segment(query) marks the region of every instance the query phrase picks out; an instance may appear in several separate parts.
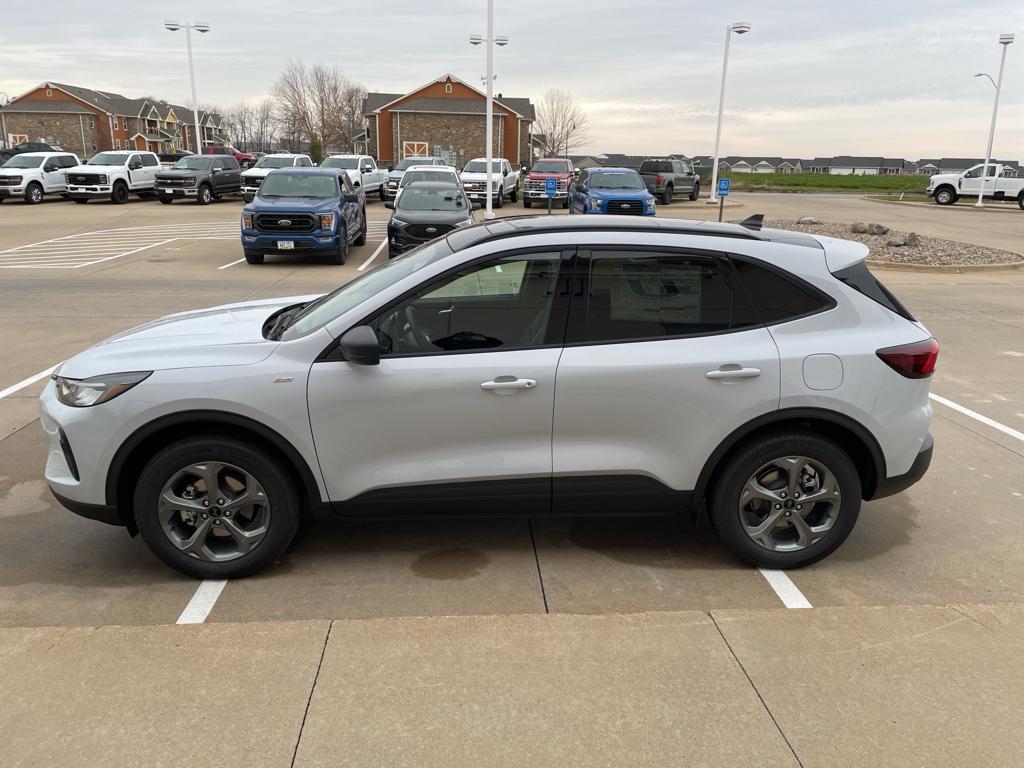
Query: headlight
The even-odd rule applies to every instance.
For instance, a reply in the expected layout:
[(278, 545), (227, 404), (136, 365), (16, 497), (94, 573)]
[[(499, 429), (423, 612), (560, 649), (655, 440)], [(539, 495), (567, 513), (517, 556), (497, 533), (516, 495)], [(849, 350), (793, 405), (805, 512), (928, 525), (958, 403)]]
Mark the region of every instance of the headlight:
[(98, 177), (99, 179), (99, 183), (104, 185), (108, 183), (108, 176), (104, 174)]
[(320, 229), (325, 230), (333, 230), (335, 222), (335, 213), (321, 213), (319, 216)]
[(186, 177), (182, 180), (184, 185), (196, 185), (196, 177)]
[(454, 227), (463, 227), (472, 225), (475, 222), (470, 218), (466, 219), (466, 220), (456, 223)]
[(253, 214), (249, 213), (243, 213), (241, 219), (242, 229), (253, 229)]
[(402, 228), (408, 225), (408, 223), (394, 216), (393, 215), (389, 223), (397, 227)]
[(654, 198), (651, 198), (646, 201), (646, 212), (655, 212), (656, 206)]
[(152, 371), (141, 371), (110, 374), (83, 379), (71, 379), (55, 375), (57, 398), (63, 404), (75, 407), (88, 407), (106, 402), (127, 391), (151, 375)]
[(600, 199), (591, 199), (591, 210), (596, 211), (601, 211), (604, 206), (604, 201)]

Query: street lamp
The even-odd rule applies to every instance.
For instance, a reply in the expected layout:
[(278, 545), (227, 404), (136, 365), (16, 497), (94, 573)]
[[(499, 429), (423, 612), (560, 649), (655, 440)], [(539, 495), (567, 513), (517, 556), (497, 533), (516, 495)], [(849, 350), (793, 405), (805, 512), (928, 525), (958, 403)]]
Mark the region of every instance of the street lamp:
[(167, 30), (174, 32), (184, 29), (186, 34), (186, 40), (193, 112), (194, 116), (195, 126), (196, 154), (202, 154), (201, 139), (201, 132), (196, 94), (191, 39), (191, 33), (193, 29), (200, 33), (207, 33), (210, 29), (209, 24), (204, 22), (188, 23), (179, 23), (175, 21), (165, 20), (164, 25)]
[(724, 107), (724, 103), (731, 34), (743, 35), (751, 30), (750, 22), (736, 22), (726, 26), (725, 44), (720, 93), (720, 99), (718, 113), (710, 195), (708, 204), (718, 204), (717, 193), (717, 187), (720, 139)]
[(975, 207), (983, 207), (983, 196), (992, 150), (1004, 68), (1008, 46), (1014, 42), (1014, 34), (1000, 34), (999, 43), (1002, 47), (1001, 61), (997, 81), (992, 81), (991, 76), (986, 73), (977, 73), (975, 77), (987, 77), (995, 88), (995, 97), (985, 159), (981, 175), (978, 197)]
[(493, 29), (493, 0), (487, 0), (486, 38), (479, 35), (470, 35), (470, 43), (475, 46), (486, 42), (486, 137), (485, 141), (486, 151), (486, 186), (487, 194), (486, 201), (485, 218), (490, 219), (494, 217), (492, 203), (493, 165), (493, 82), (494, 78), (493, 69), (493, 44), (503, 47), (509, 43), (507, 36), (499, 36), (495, 37)]

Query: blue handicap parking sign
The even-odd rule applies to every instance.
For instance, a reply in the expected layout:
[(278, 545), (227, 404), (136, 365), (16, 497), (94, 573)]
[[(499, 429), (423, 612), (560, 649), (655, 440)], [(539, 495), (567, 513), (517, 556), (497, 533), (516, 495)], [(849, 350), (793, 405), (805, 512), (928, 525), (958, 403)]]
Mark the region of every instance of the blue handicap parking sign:
[(549, 177), (545, 179), (545, 195), (549, 197), (554, 197), (557, 193), (557, 179), (554, 177)]
[(727, 196), (730, 191), (731, 181), (727, 178), (720, 178), (718, 181), (718, 188), (717, 192), (719, 197)]

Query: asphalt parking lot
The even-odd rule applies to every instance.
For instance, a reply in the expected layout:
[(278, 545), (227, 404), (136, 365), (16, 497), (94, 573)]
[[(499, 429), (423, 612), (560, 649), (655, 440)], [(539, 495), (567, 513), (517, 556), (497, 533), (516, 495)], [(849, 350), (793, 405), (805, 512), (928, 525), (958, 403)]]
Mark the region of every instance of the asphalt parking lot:
[[(943, 344), (934, 382), (936, 454), (926, 479), (901, 495), (866, 504), (850, 540), (828, 560), (778, 579), (733, 561), (710, 534), (657, 520), (424, 521), (381, 524), (340, 522), (314, 527), (281, 561), (258, 577), (227, 583), (204, 618), (208, 628), (180, 628), (210, 660), (290, 692), (271, 704), (229, 686), (213, 693), (144, 683), (129, 699), (156, 696), (174, 708), (174, 692), (259, 718), (263, 705), (288, 711), (243, 750), (202, 754), (205, 764), (233, 765), (262, 754), (266, 764), (347, 765), (507, 764), (487, 750), (509, 736), (490, 718), (520, 712), (523, 691), (536, 705), (517, 723), (549, 737), (567, 721), (551, 751), (513, 750), (519, 764), (555, 765), (582, 754), (601, 756), (594, 765), (666, 765), (659, 755), (713, 756), (724, 765), (904, 765), (890, 746), (916, 738), (915, 765), (1009, 764), (1024, 729), (1020, 652), (1024, 647), (1024, 525), (1024, 309), (1024, 269), (967, 273), (877, 272)], [(241, 201), (166, 206), (134, 200), (128, 204), (0, 206), (0, 312), (7, 337), (0, 363), (0, 627), (16, 628), (0, 651), (0, 667), (18, 692), (33, 681), (19, 670), (32, 649), (61, 647), (56, 638), (77, 638), (76, 650), (55, 656), (42, 672), (55, 707), (62, 675), (93, 658), (105, 642), (128, 648), (123, 674), (148, 667), (172, 679), (172, 663), (155, 649), (177, 646), (172, 627), (196, 593), (197, 583), (168, 570), (122, 530), (76, 518), (53, 501), (42, 479), (45, 450), (34, 401), (45, 379), (35, 377), (96, 340), (167, 313), (247, 299), (323, 292), (382, 262), (387, 210), (375, 199), (368, 204), (369, 238), (341, 267), (310, 259), (270, 257), (261, 267), (245, 264), (236, 235)], [(1023, 252), (1024, 216), (893, 206), (834, 195), (736, 195), (728, 219), (759, 211), (782, 218), (811, 214), (830, 221), (866, 220)], [(980, 730), (974, 751), (958, 752), (928, 703), (943, 694), (955, 698), (946, 714)], [(458, 695), (465, 708), (447, 722), (464, 747), (457, 753), (421, 722)], [(48, 699), (12, 714), (0, 704), (0, 732), (44, 721)], [(709, 219), (718, 213), (701, 202), (659, 208), (659, 215)], [(750, 736), (745, 745), (733, 745), (717, 718), (730, 718)], [(829, 739), (820, 723), (859, 716), (848, 732)], [(578, 686), (592, 706), (547, 698)], [(676, 722), (665, 709), (677, 697), (692, 697), (695, 709), (675, 709)], [(57, 738), (46, 753), (55, 765), (70, 747)], [(151, 760), (162, 751), (157, 733), (144, 732)], [(623, 751), (636, 738), (649, 738), (649, 754)], [(349, 729), (337, 717), (346, 707), (362, 710)], [(439, 681), (448, 667), (465, 670), (457, 685)], [(890, 696), (908, 697), (902, 714), (884, 702)], [(254, 657), (226, 653), (236, 643), (253, 649)], [(797, 597), (820, 611), (788, 611)], [(651, 694), (640, 702), (627, 678)], [(89, 708), (80, 690), (71, 706)], [(516, 204), (498, 215), (526, 213)]]

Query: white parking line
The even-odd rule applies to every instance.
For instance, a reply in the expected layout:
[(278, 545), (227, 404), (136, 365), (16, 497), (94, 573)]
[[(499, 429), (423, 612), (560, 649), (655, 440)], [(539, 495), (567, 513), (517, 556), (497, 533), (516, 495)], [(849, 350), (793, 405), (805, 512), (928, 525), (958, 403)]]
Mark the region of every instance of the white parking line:
[(227, 264), (222, 265), (217, 268), (218, 270), (222, 270), (245, 261), (245, 257), (234, 261)]
[(0, 391), (0, 399), (3, 399), (28, 386), (50, 375), (56, 369), (57, 364), (47, 369), (25, 379)]
[(378, 246), (369, 258), (361, 265), (357, 269), (357, 271), (361, 271), (365, 269), (379, 254), (387, 244), (387, 240), (385, 237)]
[(176, 624), (201, 624), (205, 621), (227, 583), (227, 580), (203, 580), (198, 586), (191, 599), (177, 620)]
[(1002, 424), (992, 419), (938, 395), (930, 392), (929, 397), (934, 400), (950, 408), (1023, 442), (1024, 442), (1024, 432), (1015, 429)]
[(787, 609), (794, 609), (813, 608), (811, 604), (784, 571), (758, 568), (758, 570), (775, 592)]

